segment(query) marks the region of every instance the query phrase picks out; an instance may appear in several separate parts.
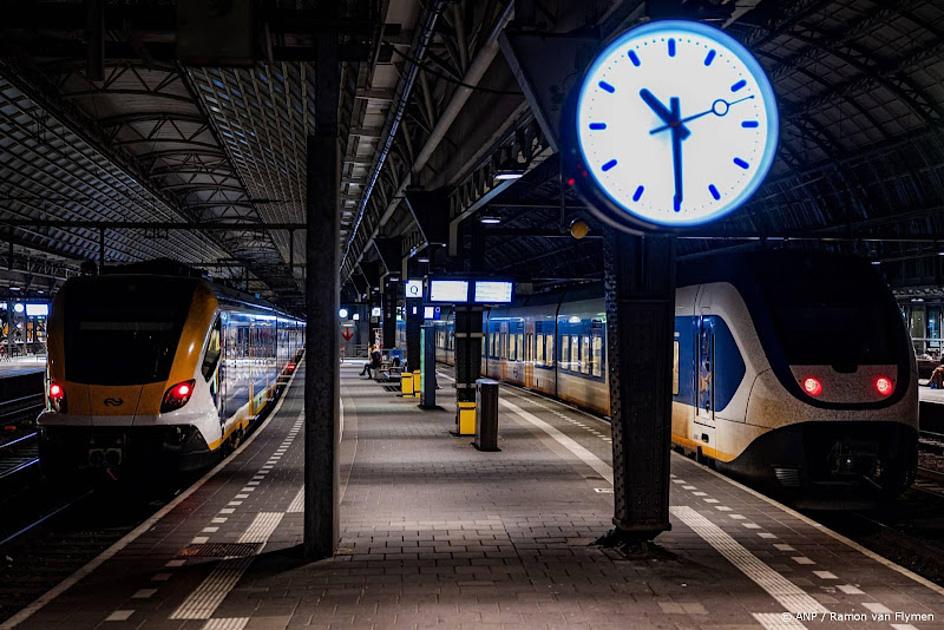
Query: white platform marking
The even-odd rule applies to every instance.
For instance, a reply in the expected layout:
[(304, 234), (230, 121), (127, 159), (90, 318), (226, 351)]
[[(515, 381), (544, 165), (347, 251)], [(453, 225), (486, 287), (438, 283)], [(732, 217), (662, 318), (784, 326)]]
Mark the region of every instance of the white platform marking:
[(239, 580), (252, 561), (252, 557), (245, 557), (221, 562), (199, 586), (191, 592), (181, 605), (171, 614), (170, 619), (209, 619), (226, 596)]
[(135, 610), (116, 610), (106, 617), (105, 621), (113, 622), (118, 621), (126, 621), (134, 614)]
[(782, 613), (754, 613), (753, 616), (766, 630), (805, 630), (806, 626), (790, 615)]
[(862, 606), (868, 610), (873, 613), (890, 613), (894, 612), (891, 609), (880, 603), (869, 602), (871, 603), (862, 603)]
[(242, 630), (246, 627), (250, 620), (250, 618), (244, 617), (238, 618), (228, 618), (210, 619), (202, 626), (201, 630)]
[(287, 510), (288, 513), (302, 513), (304, 508), (303, 509), (304, 499), (304, 487), (302, 487), (295, 496), (289, 506)]
[(821, 603), (755, 556), (722, 529), (693, 509), (686, 506), (676, 506), (670, 508), (673, 515), (684, 523), (737, 568), (783, 606), (788, 611), (792, 613), (829, 612)]
[(242, 543), (265, 543), (278, 526), (283, 517), (283, 512), (263, 512), (257, 514), (253, 521), (237, 542)]
[(504, 406), (523, 419), (546, 433), (588, 466), (594, 470), (604, 479), (612, 484), (613, 480), (612, 467), (571, 438), (567, 436), (554, 427), (533, 414), (506, 400), (500, 399), (500, 405)]

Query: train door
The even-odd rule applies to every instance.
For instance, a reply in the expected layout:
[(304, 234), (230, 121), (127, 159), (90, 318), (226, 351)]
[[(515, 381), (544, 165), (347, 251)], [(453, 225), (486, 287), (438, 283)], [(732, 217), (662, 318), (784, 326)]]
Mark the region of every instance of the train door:
[(525, 336), (524, 361), (524, 387), (531, 388), (535, 387), (534, 380), (534, 322), (525, 322), (526, 333)]
[(715, 440), (714, 436), (715, 422), (714, 408), (715, 404), (715, 341), (711, 318), (703, 314), (699, 317), (698, 330), (698, 356), (696, 394), (696, 411), (694, 421), (693, 439), (705, 445), (715, 446)]

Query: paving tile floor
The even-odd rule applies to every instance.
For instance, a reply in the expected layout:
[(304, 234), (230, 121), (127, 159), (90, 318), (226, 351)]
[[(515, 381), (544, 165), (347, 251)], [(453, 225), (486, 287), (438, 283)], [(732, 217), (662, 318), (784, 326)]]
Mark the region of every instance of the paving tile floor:
[(354, 364), (342, 366), (341, 533), (338, 554), (333, 559), (312, 563), (301, 560), (303, 435), (300, 379), (287, 393), (284, 405), (252, 443), (205, 483), (109, 559), (25, 620), (21, 628), (165, 628), (221, 630), (308, 628), (662, 628), (673, 629), (928, 628), (944, 628), (944, 591), (889, 567), (793, 513), (681, 457), (673, 456), (671, 497), (673, 529), (659, 537), (657, 547), (647, 557), (628, 557), (592, 544), (611, 527), (612, 497), (609, 436), (604, 422), (514, 388), (502, 388), (500, 453), (482, 453), (471, 447), (469, 438), (452, 438), (454, 400), (448, 372), (443, 370), (440, 411), (421, 411), (414, 400), (400, 398), (373, 381), (359, 378)]

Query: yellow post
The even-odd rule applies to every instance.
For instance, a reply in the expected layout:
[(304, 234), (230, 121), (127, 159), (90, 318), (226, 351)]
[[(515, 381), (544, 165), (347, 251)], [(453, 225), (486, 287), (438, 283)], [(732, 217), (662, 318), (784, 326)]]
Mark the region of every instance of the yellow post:
[(421, 373), (418, 369), (412, 372), (413, 382), (413, 396), (420, 399), (422, 391), (422, 384)]
[(414, 397), (414, 389), (413, 374), (408, 372), (401, 372), (401, 395), (404, 397)]
[(457, 402), (458, 412), (458, 430), (457, 434), (461, 436), (471, 435), (475, 435), (476, 413), (476, 402)]

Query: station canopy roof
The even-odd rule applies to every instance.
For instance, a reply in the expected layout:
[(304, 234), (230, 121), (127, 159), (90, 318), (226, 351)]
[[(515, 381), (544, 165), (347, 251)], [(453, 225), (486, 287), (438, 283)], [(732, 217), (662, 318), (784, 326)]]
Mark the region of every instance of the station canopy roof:
[[(400, 256), (431, 258), (431, 269), (446, 268), (481, 251), (483, 269), (550, 286), (601, 277), (600, 227), (591, 222), (591, 238), (576, 241), (566, 234), (570, 221), (588, 216), (582, 200), (561, 181), (557, 158), (512, 70), (498, 37), (503, 29), (595, 32), (607, 37), (641, 20), (644, 2), (547, 2), (533, 15), (515, 15), (511, 0), (344, 1), (338, 23), (324, 23), (315, 1), (274, 1), (253, 20), (252, 59), (220, 65), (176, 54), (177, 12), (174, 2), (104, 3), (104, 66), (101, 78), (88, 78), (87, 2), (0, 2), (0, 231), (10, 250), (0, 283), (53, 287), (86, 260), (97, 260), (103, 236), (107, 263), (119, 263), (166, 256), (203, 268), (219, 278), (295, 309), (302, 304), (306, 155), (317, 91), (312, 42), (318, 32), (335, 28), (344, 42), (341, 106), (341, 279), (349, 298), (362, 298), (386, 272), (399, 272)], [(781, 105), (781, 144), (773, 171), (752, 201), (729, 218), (679, 244), (683, 256), (720, 248), (779, 246), (788, 235), (800, 246), (843, 248), (880, 260), (894, 283), (940, 285), (944, 197), (944, 5), (933, 0), (689, 0), (684, 9), (725, 29), (751, 49), (769, 74)], [(510, 165), (524, 173), (517, 181), (496, 177)], [(433, 192), (433, 202), (412, 202), (413, 191)], [(501, 219), (500, 225), (481, 225), (484, 214)]]

